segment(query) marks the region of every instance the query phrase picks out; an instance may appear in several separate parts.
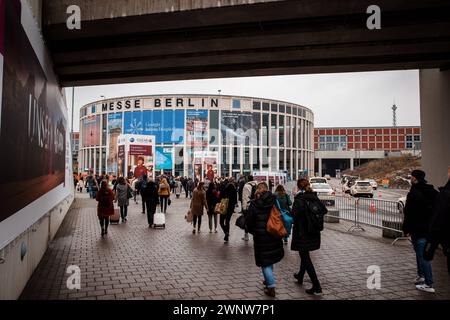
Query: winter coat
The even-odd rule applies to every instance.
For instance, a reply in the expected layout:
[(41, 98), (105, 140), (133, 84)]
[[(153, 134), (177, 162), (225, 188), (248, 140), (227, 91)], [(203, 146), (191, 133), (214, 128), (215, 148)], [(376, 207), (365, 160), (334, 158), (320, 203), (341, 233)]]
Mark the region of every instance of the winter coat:
[(238, 200), (236, 187), (235, 187), (233, 183), (228, 183), (224, 190), (223, 191), (220, 195), (221, 199), (228, 198), (229, 200), (227, 212), (228, 216), (229, 215), (233, 214)]
[(192, 197), (190, 205), (191, 213), (194, 215), (199, 216), (203, 215), (203, 208), (207, 206), (206, 193), (204, 190), (200, 190), (196, 188), (193, 193), (193, 197)]
[(193, 192), (195, 188), (195, 184), (193, 180), (188, 180), (187, 185), (187, 190)]
[(118, 184), (116, 188), (116, 194), (115, 199), (117, 202), (119, 207), (120, 206), (128, 206), (129, 204), (128, 193), (128, 189), (130, 188), (128, 184)]
[(303, 193), (299, 192), (295, 197), (291, 213), (294, 219), (293, 224), (292, 238), (291, 245), (291, 250), (296, 251), (312, 251), (320, 249), (321, 241), (321, 236), (320, 232), (308, 233), (308, 222), (306, 214), (307, 206), (306, 201), (311, 200), (317, 200), (318, 198), (316, 192), (307, 192)]
[(433, 214), (431, 218), (430, 229), (430, 238), (433, 243), (437, 244), (441, 243), (443, 247), (450, 248), (450, 179), (445, 186), (439, 188), (440, 192), (436, 197), (435, 201)]
[(148, 202), (155, 205), (158, 204), (159, 200), (158, 187), (156, 183), (152, 181), (142, 181), (140, 185), (141, 185), (140, 189), (140, 193), (142, 197), (143, 201)]
[(170, 186), (166, 179), (164, 177), (160, 183), (159, 185), (158, 194), (161, 196), (170, 196)]
[(96, 193), (96, 200), (98, 201), (97, 210), (97, 214), (99, 218), (106, 218), (113, 215), (114, 213), (114, 207), (113, 203), (114, 199), (114, 193), (112, 190), (108, 189), (102, 189)]
[(248, 182), (244, 185), (242, 193), (242, 207), (244, 211), (248, 210), (248, 209), (250, 202), (251, 199), (250, 199), (252, 191), (253, 186), (257, 186), (257, 182), (255, 181), (251, 181), (249, 182)]
[(219, 203), (220, 199), (219, 194), (217, 190), (213, 190), (212, 192), (207, 191), (206, 194), (207, 203), (208, 207), (208, 213), (210, 214), (214, 214), (214, 210), (217, 203)]
[(282, 260), (284, 253), (283, 242), (281, 238), (276, 238), (267, 232), (266, 228), (270, 213), (275, 202), (275, 197), (268, 191), (259, 196), (257, 199), (250, 201), (249, 212), (247, 220), (247, 225), (249, 232), (253, 235), (254, 249), (255, 262), (258, 267), (264, 267), (272, 265)]
[(432, 185), (420, 182), (412, 185), (407, 197), (404, 210), (404, 214), (403, 229), (404, 233), (409, 234), (415, 238), (420, 238), (427, 237), (429, 233), (429, 228), (433, 211), (433, 207), (436, 196), (438, 193)]

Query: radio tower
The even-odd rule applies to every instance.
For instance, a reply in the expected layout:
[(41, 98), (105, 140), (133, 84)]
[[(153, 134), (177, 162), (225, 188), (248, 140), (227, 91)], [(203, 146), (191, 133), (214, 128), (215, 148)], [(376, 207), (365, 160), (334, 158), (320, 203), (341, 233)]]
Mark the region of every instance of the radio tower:
[(397, 106), (395, 105), (395, 101), (392, 107), (393, 115), (393, 127), (396, 127), (397, 125), (397, 118), (396, 114)]

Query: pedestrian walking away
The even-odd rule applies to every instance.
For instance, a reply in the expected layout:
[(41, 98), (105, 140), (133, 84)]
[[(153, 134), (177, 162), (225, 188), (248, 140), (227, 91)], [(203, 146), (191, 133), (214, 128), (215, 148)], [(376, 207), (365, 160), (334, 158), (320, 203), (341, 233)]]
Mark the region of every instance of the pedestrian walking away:
[(157, 206), (159, 203), (158, 185), (154, 181), (149, 179), (145, 174), (141, 183), (141, 187), (140, 191), (142, 198), (143, 204), (145, 204), (147, 216), (147, 220), (149, 228), (152, 228), (154, 224), (154, 214), (155, 216)]
[(267, 223), (273, 207), (275, 203), (275, 196), (269, 191), (266, 182), (258, 183), (255, 199), (250, 201), (248, 217), (247, 218), (247, 226), (249, 231), (253, 236), (255, 262), (257, 266), (261, 268), (264, 279), (263, 281), (265, 294), (271, 297), (275, 297), (276, 294), (275, 289), (274, 264), (282, 260), (284, 253), (283, 243), (281, 238), (276, 238), (267, 231)]
[[(291, 211), (292, 202), (283, 185), (282, 186), (281, 184), (276, 187), (275, 192), (276, 199), (280, 208), (279, 209), (285, 214), (291, 217), (292, 216)], [(292, 225), (288, 225), (290, 226), (285, 229), (288, 233), (288, 234), (283, 240), (286, 245), (288, 243), (288, 239), (291, 233), (291, 229)]]
[(214, 227), (214, 231), (216, 234), (217, 232), (217, 214), (215, 211), (215, 207), (218, 202), (219, 204), (219, 193), (217, 189), (215, 182), (211, 182), (208, 187), (207, 192), (206, 190), (206, 195), (208, 210), (208, 221), (210, 233), (212, 233), (213, 231), (213, 225)]
[(100, 190), (96, 193), (96, 199), (98, 203), (97, 208), (97, 214), (100, 222), (101, 230), (101, 237), (108, 233), (109, 219), (114, 213), (114, 207), (113, 203), (114, 199), (114, 192), (110, 189), (106, 180), (101, 182), (101, 186)]
[(168, 201), (170, 198), (170, 186), (166, 178), (164, 178), (160, 181), (159, 186), (158, 193), (160, 197), (159, 202), (160, 200), (161, 209), (161, 213), (163, 213), (165, 214), (167, 210)]
[[(320, 249), (321, 241), (321, 231), (323, 228), (323, 215), (327, 213), (327, 209), (317, 196), (317, 193), (312, 191), (310, 184), (307, 179), (299, 179), (297, 183), (298, 192), (295, 197), (292, 209), (292, 214), (294, 219), (293, 226), (291, 246), (291, 250), (299, 252), (300, 260), (300, 270), (293, 275), (302, 286), (305, 273), (307, 273), (312, 283), (312, 288), (305, 290), (306, 293), (316, 295), (322, 294), (322, 289), (319, 281), (312, 261), (310, 256), (310, 252)], [(316, 221), (316, 212), (322, 216), (322, 221)]]
[(131, 191), (131, 187), (129, 185), (126, 181), (124, 177), (119, 177), (117, 186), (116, 187), (115, 201), (116, 201), (120, 209), (120, 213), (122, 222), (126, 222), (127, 221), (127, 217), (129, 202), (129, 197), (128, 197)]
[(199, 182), (196, 188), (194, 189), (193, 196), (190, 203), (190, 209), (193, 216), (193, 229), (192, 233), (195, 234), (196, 232), (196, 225), (197, 227), (197, 232), (200, 233), (201, 229), (201, 225), (203, 213), (203, 209), (204, 207), (208, 213), (208, 208), (206, 196), (206, 193), (204, 189), (204, 182)]
[[(257, 183), (254, 179), (252, 175), (249, 175), (247, 178), (248, 182), (243, 186), (242, 191), (242, 214), (246, 217), (248, 213), (248, 209), (250, 204), (250, 201), (254, 199), (256, 191)], [(242, 240), (247, 241), (249, 240), (248, 231), (249, 230), (245, 229), (244, 238), (243, 236)]]
[(226, 186), (220, 194), (220, 199), (228, 199), (228, 205), (226, 214), (221, 214), (220, 219), (220, 224), (225, 236), (224, 237), (224, 242), (227, 243), (229, 239), (230, 225), (230, 221), (234, 212), (237, 201), (237, 191), (232, 179), (231, 177), (229, 181), (225, 180)]

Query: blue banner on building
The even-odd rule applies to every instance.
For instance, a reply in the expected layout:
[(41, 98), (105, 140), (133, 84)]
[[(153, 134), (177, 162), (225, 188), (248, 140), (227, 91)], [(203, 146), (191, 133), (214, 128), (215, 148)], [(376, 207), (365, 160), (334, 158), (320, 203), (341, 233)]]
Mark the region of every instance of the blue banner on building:
[(156, 147), (156, 170), (172, 170), (173, 166), (173, 148), (171, 147)]

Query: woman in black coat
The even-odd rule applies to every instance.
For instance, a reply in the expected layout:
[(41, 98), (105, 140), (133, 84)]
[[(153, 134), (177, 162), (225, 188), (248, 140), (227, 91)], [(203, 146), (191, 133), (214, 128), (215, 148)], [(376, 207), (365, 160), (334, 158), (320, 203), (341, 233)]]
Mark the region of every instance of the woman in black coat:
[(237, 201), (237, 191), (232, 179), (230, 179), (223, 191), (220, 194), (220, 199), (227, 198), (229, 201), (227, 211), (227, 213), (220, 215), (220, 225), (225, 235), (224, 242), (227, 243), (229, 238), (230, 225), (230, 221), (234, 212)]
[(307, 179), (298, 179), (297, 186), (299, 191), (295, 197), (292, 212), (294, 218), (291, 247), (291, 250), (299, 252), (301, 263), (299, 272), (294, 275), (299, 284), (303, 284), (304, 273), (307, 272), (313, 284), (312, 288), (305, 291), (306, 293), (318, 295), (322, 293), (322, 289), (315, 270), (314, 266), (310, 257), (310, 251), (314, 251), (320, 249), (321, 239), (320, 231), (312, 231), (308, 226), (310, 220), (307, 215), (308, 203), (317, 202), (317, 201), (321, 203), (317, 196), (316, 192), (313, 192)]
[(281, 261), (284, 256), (283, 242), (281, 238), (277, 238), (268, 233), (266, 229), (268, 219), (275, 202), (275, 197), (270, 191), (269, 193), (267, 184), (264, 182), (258, 184), (257, 190), (255, 194), (256, 199), (250, 202), (249, 213), (247, 220), (248, 231), (253, 235), (255, 262), (258, 267), (261, 267), (265, 282), (264, 280), (265, 287), (264, 291), (268, 296), (275, 297), (275, 279), (273, 273), (273, 265), (278, 262)]

